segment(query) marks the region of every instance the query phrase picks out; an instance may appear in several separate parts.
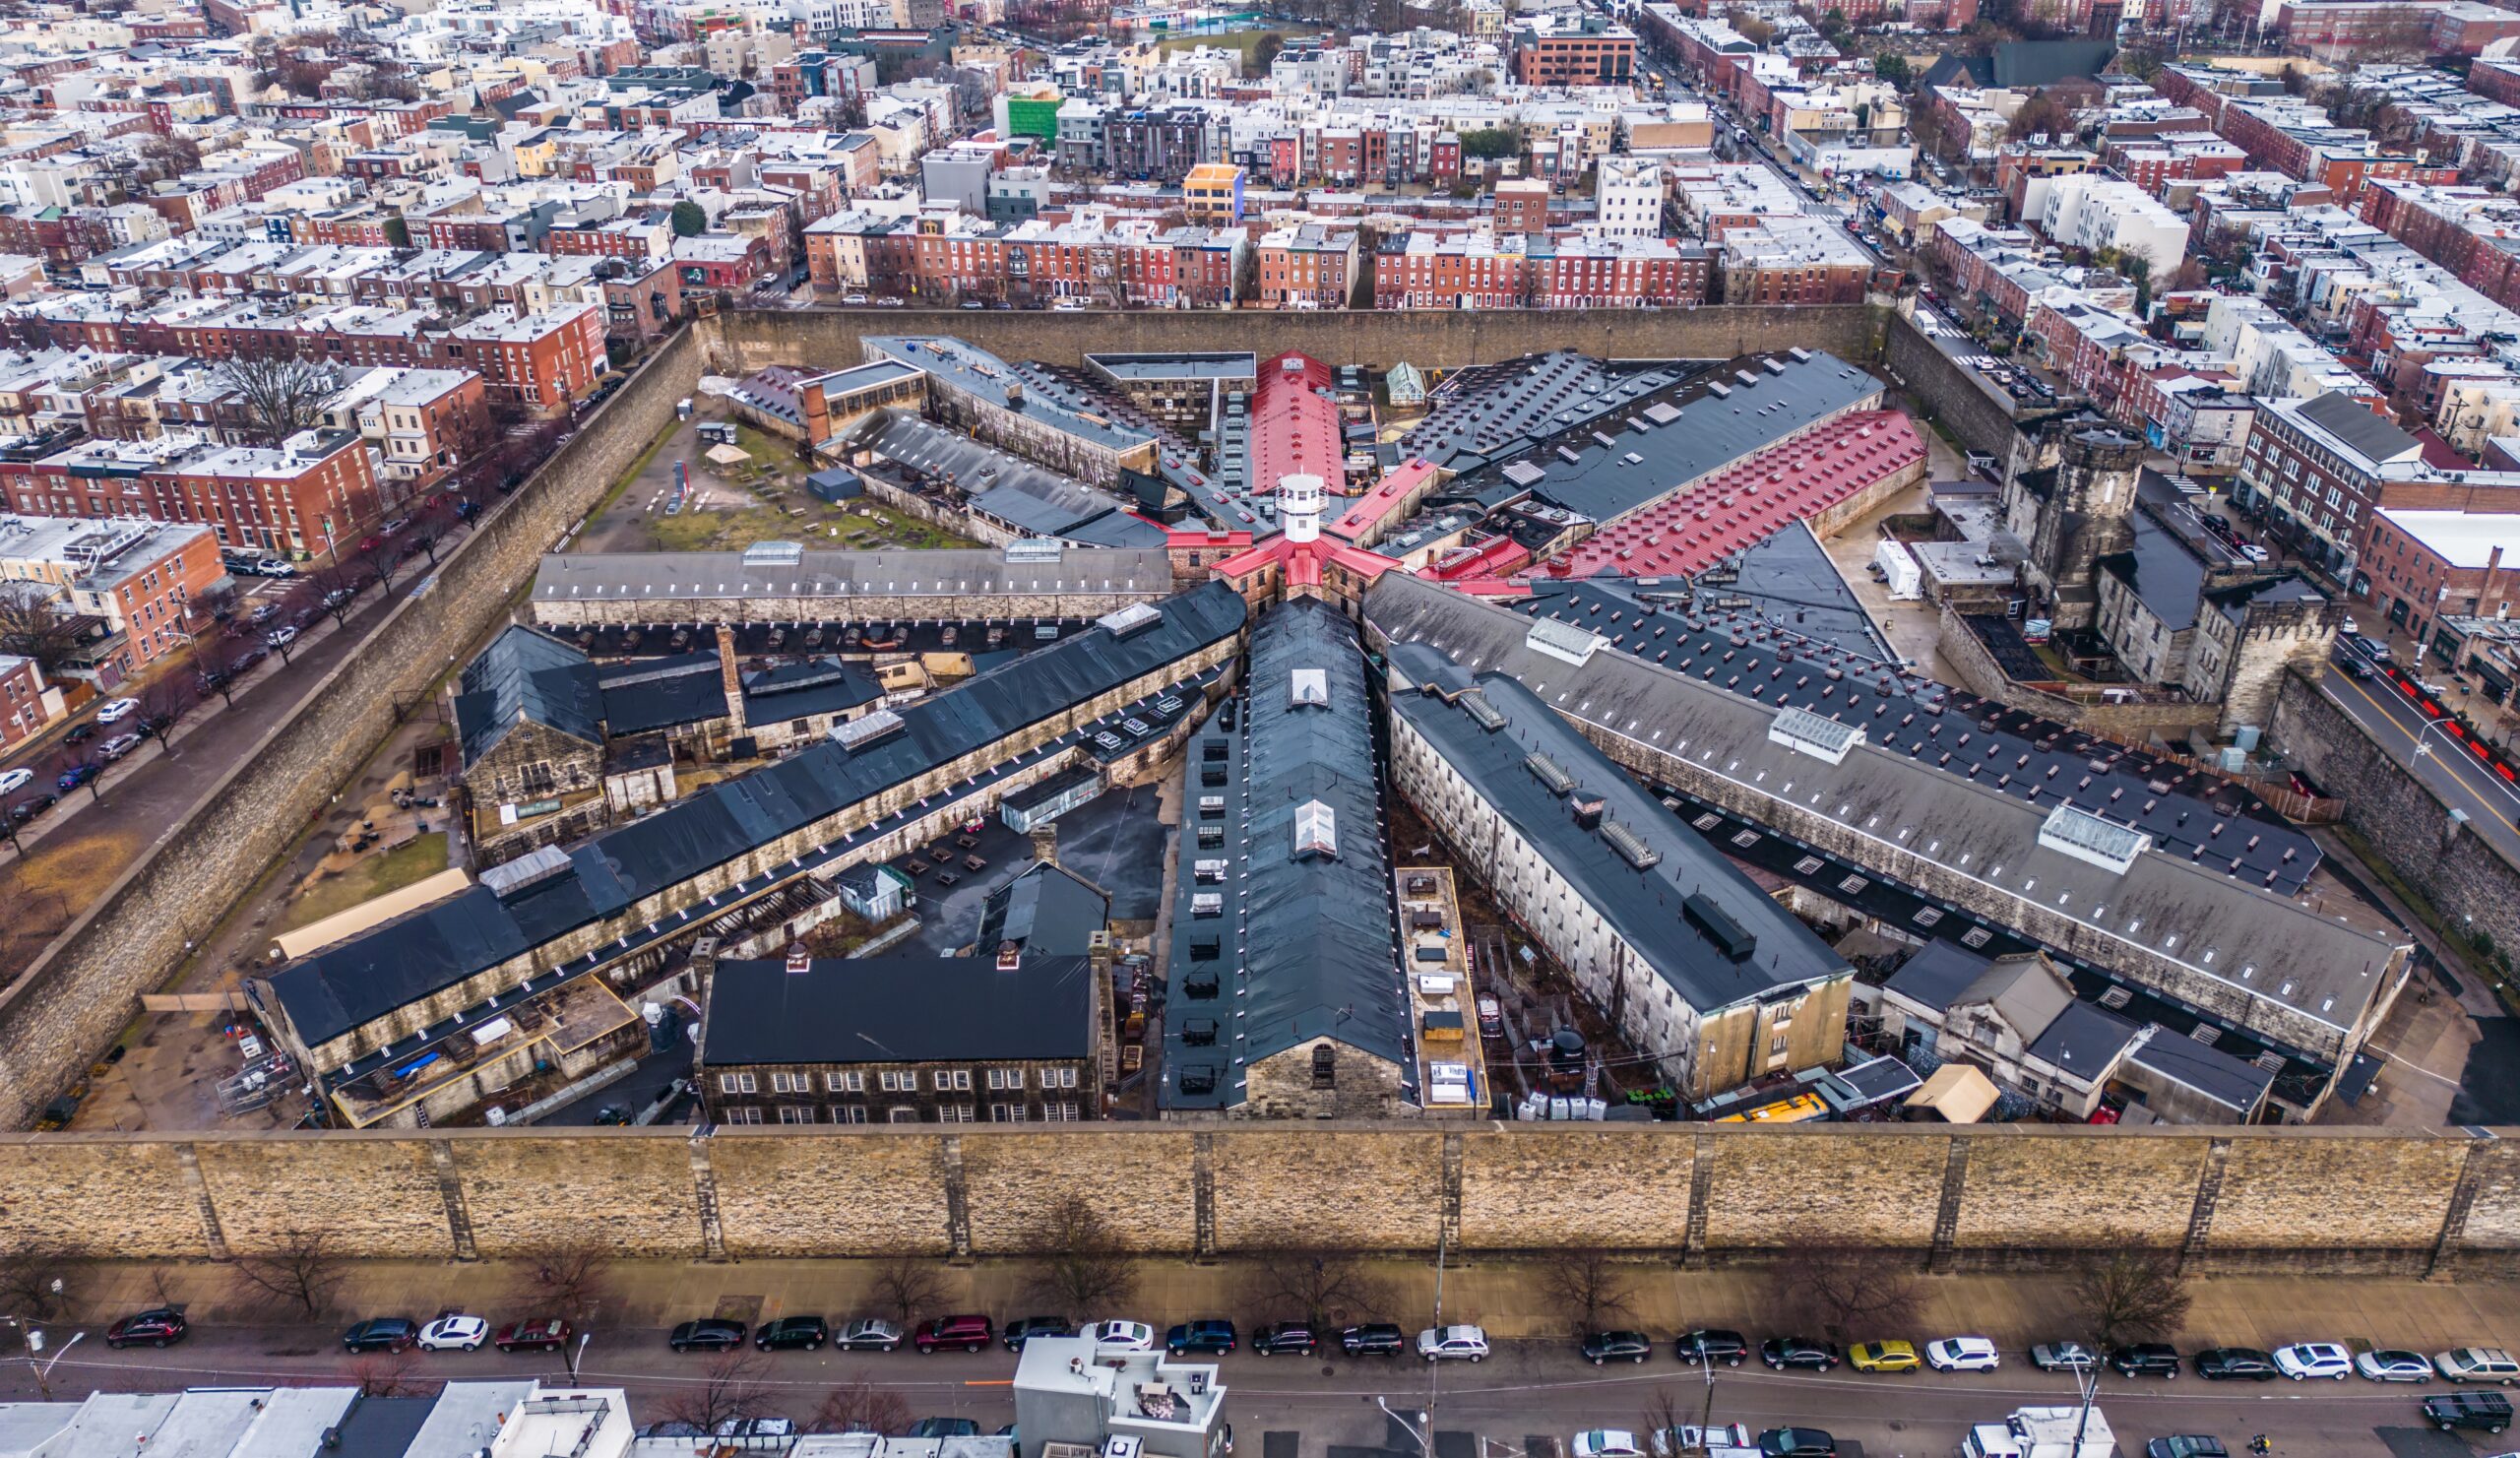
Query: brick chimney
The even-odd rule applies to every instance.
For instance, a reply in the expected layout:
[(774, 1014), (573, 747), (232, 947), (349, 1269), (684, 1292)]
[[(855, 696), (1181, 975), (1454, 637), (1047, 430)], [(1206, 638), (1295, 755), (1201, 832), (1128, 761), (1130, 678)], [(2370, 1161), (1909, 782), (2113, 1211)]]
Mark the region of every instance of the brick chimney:
[(734, 635), (731, 626), (721, 623), (716, 630), (716, 641), (722, 678), (722, 689), (730, 726), (729, 737), (738, 736), (747, 731), (739, 666), (736, 656)]
[(800, 941), (791, 943), (786, 952), (785, 971), (789, 976), (802, 975), (811, 971), (812, 957)]
[(1045, 864), (1054, 866), (1058, 864), (1057, 854), (1058, 838), (1054, 823), (1042, 823), (1031, 829), (1030, 836), (1033, 855), (1035, 859)]
[(803, 384), (800, 393), (800, 411), (809, 447), (819, 447), (833, 435), (831, 419), (824, 387), (820, 380)]
[(1021, 963), (1021, 948), (1014, 940), (1002, 940), (996, 952), (996, 970), (1001, 973), (1011, 973), (1019, 970)]

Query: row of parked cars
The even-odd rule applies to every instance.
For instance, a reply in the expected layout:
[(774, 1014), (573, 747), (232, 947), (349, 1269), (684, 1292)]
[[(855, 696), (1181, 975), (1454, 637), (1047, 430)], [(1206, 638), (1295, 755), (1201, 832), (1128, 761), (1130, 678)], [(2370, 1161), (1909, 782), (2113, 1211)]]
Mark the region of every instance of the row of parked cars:
[[(2380, 1349), (2359, 1353), (2333, 1341), (2296, 1343), (2269, 1352), (2243, 1347), (2213, 1347), (2185, 1356), (2168, 1343), (2130, 1343), (2100, 1352), (2078, 1341), (2035, 1345), (2028, 1354), (2033, 1364), (2046, 1371), (2082, 1371), (2105, 1367), (2126, 1377), (2153, 1376), (2175, 1378), (2186, 1365), (2208, 1380), (2342, 1379), (2356, 1374), (2376, 1382), (2405, 1382), (2520, 1383), (2520, 1362), (2501, 1349), (2463, 1347), (2428, 1356), (2408, 1350)], [(1754, 1347), (1736, 1330), (1705, 1329), (1683, 1334), (1673, 1343), (1678, 1360), (1691, 1364), (1714, 1362), (1736, 1367), (1753, 1355), (1771, 1368), (1828, 1371), (1843, 1363), (1862, 1372), (1904, 1373), (1927, 1367), (1945, 1371), (1990, 1371), (2001, 1366), (2001, 1353), (1989, 1339), (1973, 1336), (1946, 1337), (1920, 1344), (1891, 1338), (1845, 1347), (1799, 1337), (1771, 1338)], [(1655, 1348), (1651, 1338), (1634, 1331), (1607, 1331), (1585, 1337), (1579, 1350), (1597, 1365), (1609, 1361), (1646, 1362)]]
[[(1009, 1321), (1001, 1328), (984, 1314), (961, 1313), (922, 1320), (906, 1335), (900, 1323), (865, 1315), (835, 1323), (815, 1314), (780, 1317), (755, 1327), (731, 1318), (711, 1317), (682, 1322), (667, 1337), (675, 1352), (728, 1351), (750, 1344), (760, 1351), (822, 1349), (891, 1352), (907, 1345), (923, 1354), (945, 1351), (977, 1352), (998, 1344), (1015, 1353), (1038, 1337), (1083, 1337), (1109, 1351), (1154, 1351), (1160, 1346), (1170, 1355), (1227, 1355), (1242, 1349), (1242, 1334), (1231, 1319), (1210, 1318), (1174, 1324), (1160, 1336), (1153, 1325), (1121, 1318), (1079, 1323), (1058, 1315), (1034, 1315)], [(1302, 1322), (1273, 1322), (1252, 1332), (1250, 1350), (1259, 1355), (1309, 1355), (1332, 1345), (1347, 1356), (1398, 1357), (1413, 1347), (1397, 1323), (1366, 1323), (1329, 1329)], [(1414, 1349), (1427, 1360), (1481, 1360), (1488, 1352), (1484, 1333), (1475, 1326), (1452, 1326), (1419, 1334)]]

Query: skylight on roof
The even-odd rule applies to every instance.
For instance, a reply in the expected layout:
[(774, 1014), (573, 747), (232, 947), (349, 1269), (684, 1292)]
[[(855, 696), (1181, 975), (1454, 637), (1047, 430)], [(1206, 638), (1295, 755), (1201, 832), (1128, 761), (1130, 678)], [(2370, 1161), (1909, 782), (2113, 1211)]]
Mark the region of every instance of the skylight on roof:
[(1326, 668), (1296, 668), (1292, 671), (1290, 706), (1313, 705), (1327, 707), (1330, 702)]
[(2049, 812), (2038, 835), (2040, 845), (2122, 875), (2152, 844), (2151, 838), (2142, 832), (2061, 804)]
[(1639, 869), (1649, 868), (1659, 862), (1662, 856), (1630, 829), (1614, 821), (1605, 821), (1601, 829), (1602, 837), (1612, 846), (1628, 863)]
[(1337, 858), (1335, 812), (1321, 800), (1310, 800), (1296, 807), (1293, 825), (1293, 855), (1297, 858), (1313, 856)]
[(1527, 633), (1526, 647), (1545, 655), (1578, 666), (1585, 665), (1604, 640), (1587, 630), (1549, 618), (1536, 618)]
[(1865, 737), (1864, 730), (1798, 709), (1788, 707), (1779, 711), (1768, 729), (1769, 740), (1835, 765), (1843, 763), (1849, 751)]

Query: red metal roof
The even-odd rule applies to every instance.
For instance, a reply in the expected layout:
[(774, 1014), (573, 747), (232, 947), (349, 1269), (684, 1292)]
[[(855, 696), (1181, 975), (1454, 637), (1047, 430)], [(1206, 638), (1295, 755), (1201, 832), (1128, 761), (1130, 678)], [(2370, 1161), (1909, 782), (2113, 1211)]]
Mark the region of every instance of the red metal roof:
[(1321, 476), (1328, 490), (1341, 493), (1345, 488), (1341, 420), (1336, 403), (1317, 392), (1330, 386), (1331, 367), (1291, 350), (1261, 365), (1250, 416), (1250, 487), (1255, 494), (1273, 493), (1283, 475), (1303, 474)]
[(1761, 453), (1619, 519), (1539, 568), (1552, 576), (1695, 574), (1759, 541), (1792, 520), (1811, 518), (1891, 475), (1922, 463), (1926, 446), (1911, 420), (1898, 411), (1849, 414)]

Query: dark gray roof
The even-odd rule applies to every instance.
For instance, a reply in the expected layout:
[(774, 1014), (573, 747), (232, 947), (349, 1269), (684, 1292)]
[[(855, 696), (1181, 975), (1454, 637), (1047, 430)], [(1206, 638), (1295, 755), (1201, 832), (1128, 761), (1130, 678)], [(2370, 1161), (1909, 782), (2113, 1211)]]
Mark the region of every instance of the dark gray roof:
[(727, 713), (719, 660), (713, 651), (608, 666), (598, 670), (606, 727), (612, 735), (623, 736), (724, 718)]
[(2278, 1076), (2278, 1072), (2164, 1029), (2155, 1029), (2153, 1036), (2131, 1053), (2129, 1061), (2237, 1109), (2252, 1109), (2262, 1101)]
[[(764, 599), (852, 596), (872, 599), (941, 593), (1012, 597), (1137, 591), (1159, 596), (1171, 588), (1170, 562), (1162, 549), (1115, 549), (1070, 546), (1052, 560), (1008, 559), (1005, 548), (898, 549), (869, 551), (805, 551), (797, 564), (746, 564), (740, 552), (555, 553), (542, 558), (533, 593), (536, 601), (631, 599), (654, 602), (662, 621), (676, 621), (679, 602), (692, 599)], [(1041, 615), (1013, 604), (1001, 616)]]
[(464, 764), (469, 768), (488, 752), (519, 723), (533, 722), (598, 747), (604, 742), (603, 709), (595, 668), (579, 650), (521, 624), (507, 628), (462, 671), (454, 704)]
[(719, 962), (707, 990), (702, 1020), (704, 1061), (711, 1066), (794, 1063), (881, 1063), (1086, 1057), (1096, 1047), (1090, 964), (1084, 956), (1026, 956), (1013, 972), (1000, 972), (992, 955), (961, 958), (876, 956), (871, 958), (812, 961), (805, 972), (789, 974), (783, 960)]
[[(2010, 770), (2015, 788), (2038, 784), (2041, 803), (2063, 802), (2142, 829), (2173, 853), (2241, 857), (2240, 874), (2262, 879), (2272, 872), (2278, 890), (2299, 891), (2322, 857), (2318, 845), (2239, 786), (2043, 718), (1895, 670), (1880, 650), (1860, 651), (1781, 614), (1729, 611), (1713, 605), (1735, 588), (1715, 589), (1674, 602), (1676, 581), (1595, 579), (1569, 580), (1525, 602), (1525, 611), (1596, 631), (1622, 653), (1686, 673), (1748, 699), (1864, 722), (1874, 742), (1909, 752), (1918, 763), (1966, 779), (1970, 756), (1941, 757), (1965, 731), (1979, 760)], [(1755, 587), (1766, 579), (1746, 564), (1740, 585)]]
[(1093, 934), (1107, 925), (1109, 899), (1102, 890), (1062, 867), (1038, 861), (986, 897), (975, 949), (977, 955), (991, 956), (1002, 942), (1013, 941), (1029, 953), (1055, 956), (1085, 956)]
[[(2140, 509), (2130, 513), (2131, 549), (2101, 558), (2096, 565), (2116, 577), (2170, 632), (2183, 631), (2195, 626), (2208, 566), (2174, 532)], [(2164, 481), (2163, 490), (2173, 489)]]
[(879, 455), (935, 476), (952, 475), (954, 487), (970, 495), (972, 508), (1036, 536), (1060, 538), (1095, 546), (1161, 549), (1165, 541), (1164, 530), (1127, 513), (1128, 501), (910, 413), (891, 410), (860, 440)]
[(305, 1042), (319, 1045), (578, 927), (613, 915), (788, 833), (1070, 709), (1239, 631), (1245, 615), (1244, 602), (1224, 584), (1211, 583), (1157, 603), (1159, 622), (1119, 639), (1101, 627), (1033, 652), (931, 699), (902, 708), (903, 730), (854, 752), (829, 741), (750, 774), (724, 782), (574, 847), (567, 871), (501, 897), (481, 884), (278, 971), (267, 982)]
[[(1590, 908), (1627, 942), (1674, 992), (1702, 1015), (1772, 991), (1830, 979), (1849, 970), (1842, 958), (1522, 684), (1502, 674), (1478, 674), (1477, 688), (1506, 723), (1490, 733), (1458, 702), (1403, 690), (1393, 693), (1392, 708), (1567, 880)], [(1526, 761), (1544, 755), (1573, 780), (1577, 792), (1604, 799), (1603, 826), (1622, 827), (1660, 856), (1655, 865), (1639, 870), (1600, 831), (1577, 824), (1570, 799), (1541, 781)], [(1706, 897), (1756, 942), (1740, 961), (1730, 957), (1682, 908), (1692, 895)]]
[[(1163, 1106), (1168, 1108), (1225, 1108), (1243, 1102), (1238, 1068), (1325, 1036), (1386, 1061), (1409, 1064), (1410, 1033), (1400, 975), (1364, 666), (1354, 623), (1325, 602), (1297, 599), (1273, 607), (1252, 630), (1246, 680), (1250, 688), (1234, 732), (1211, 721), (1191, 741), (1183, 769), (1183, 827), (1176, 864)], [(1317, 800), (1334, 818), (1336, 856), (1297, 855), (1297, 811)], [(1223, 795), (1226, 847), (1202, 851), (1195, 842), (1202, 795)], [(1295, 672), (1318, 669), (1329, 702), (1310, 706), (1292, 703)], [(1213, 1094), (1184, 1094), (1178, 1075), (1187, 1066), (1208, 1066), (1218, 1073)], [(1212, 1047), (1183, 1043), (1184, 1023), (1205, 1017), (1224, 1025)], [(1196, 862), (1204, 856), (1230, 862), (1222, 883), (1197, 883)], [(1192, 998), (1184, 984), (1206, 972), (1218, 977), (1219, 996)], [(1220, 917), (1192, 916), (1191, 898), (1204, 892), (1224, 897)], [(1208, 938), (1222, 939), (1219, 959), (1202, 962), (1191, 948)], [(1211, 765), (1224, 770), (1224, 786), (1202, 783)], [(1210, 743), (1226, 746), (1226, 760), (1207, 758)]]
[[(2110, 943), (2138, 947), (2253, 999), (2277, 1003), (2341, 1035), (2361, 1022), (2404, 943), (2369, 926), (2312, 911), (2244, 879), (2249, 836), (2271, 839), (2258, 821), (2216, 820), (2206, 834), (2217, 853), (2191, 855), (2159, 842), (2120, 874), (2050, 848), (2040, 834), (2077, 775), (2037, 776), (2005, 787), (2013, 761), (1973, 778), (1935, 761), (1966, 732), (1974, 754), (1986, 707), (1973, 704), (1967, 714), (1880, 707), (1880, 670), (1847, 669), (1834, 681), (1813, 662), (1772, 682), (1785, 687), (1804, 676), (1820, 710), (1868, 734), (1835, 764), (1771, 739), (1781, 709), (1727, 681), (1756, 670), (1735, 648), (1732, 662), (1673, 653), (1666, 665), (1619, 651), (1591, 651), (1580, 666), (1531, 645), (1532, 623), (1523, 614), (1402, 573), (1385, 573), (1366, 595), (1366, 618), (1391, 641), (1394, 667), (1409, 668), (1403, 648), (1427, 649), (1534, 684), (1556, 712), (1686, 759), (1772, 807), (1790, 782), (1796, 805), (1932, 859), (1954, 876), (2017, 898), (2035, 880), (2039, 899), (2069, 896), (2088, 931), (2083, 956), (2123, 972)], [(1652, 625), (1608, 623), (1606, 611), (1598, 631), (1654, 641)], [(2146, 814), (2140, 801), (2098, 811), (2120, 823)]]
[(2311, 399), (2299, 408), (2299, 413), (2372, 461), (2384, 462), (2410, 451), (2421, 449), (2421, 442), (2386, 417), (2346, 394), (2330, 392)]
[(1533, 435), (1579, 425), (1691, 376), (1695, 367), (1679, 364), (1640, 365), (1598, 359), (1570, 349), (1454, 370), (1433, 393), (1429, 412), (1397, 443), (1402, 457), (1422, 457), (1454, 471), (1466, 471), (1489, 459), (1518, 453)]
[(823, 658), (787, 663), (743, 676), (741, 687), (747, 726), (787, 722), (817, 715), (843, 712), (878, 700), (883, 694), (881, 683), (865, 668), (839, 659)]
[(1951, 941), (1933, 940), (1915, 954), (1890, 977), (1885, 987), (1923, 1007), (1939, 1013), (1947, 1011), (1954, 999), (1974, 984), (1992, 960), (1970, 951)]
[[(1603, 523), (1615, 519), (1713, 472), (1857, 407), (1885, 390), (1881, 381), (1832, 354), (1814, 352), (1799, 360), (1787, 353), (1767, 357), (1777, 370), (1754, 358), (1690, 383), (1638, 396), (1614, 415), (1555, 429), (1518, 456), (1484, 465), (1446, 484), (1447, 493), (1466, 496), (1499, 482), (1528, 487), (1534, 496)], [(1678, 413), (1657, 424), (1651, 412), (1669, 405)]]
[(2031, 1055), (2096, 1083), (2116, 1061), (2141, 1032), (2133, 1022), (2089, 1002), (2068, 1001), (2027, 1048)]

